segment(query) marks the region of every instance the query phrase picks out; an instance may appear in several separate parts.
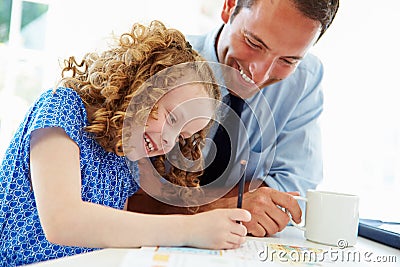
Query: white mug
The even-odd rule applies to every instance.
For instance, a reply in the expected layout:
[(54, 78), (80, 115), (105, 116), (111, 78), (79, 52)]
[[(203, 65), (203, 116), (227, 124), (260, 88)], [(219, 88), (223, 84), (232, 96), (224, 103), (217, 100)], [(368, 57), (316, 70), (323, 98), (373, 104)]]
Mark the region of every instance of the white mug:
[(294, 199), (306, 201), (305, 217), (305, 221), (303, 225), (296, 224), (290, 217), (291, 222), (295, 227), (304, 231), (304, 235), (306, 239), (319, 243), (336, 246), (343, 248), (355, 245), (358, 233), (359, 213), (359, 197), (355, 195), (324, 191), (308, 190), (305, 198), (296, 195)]

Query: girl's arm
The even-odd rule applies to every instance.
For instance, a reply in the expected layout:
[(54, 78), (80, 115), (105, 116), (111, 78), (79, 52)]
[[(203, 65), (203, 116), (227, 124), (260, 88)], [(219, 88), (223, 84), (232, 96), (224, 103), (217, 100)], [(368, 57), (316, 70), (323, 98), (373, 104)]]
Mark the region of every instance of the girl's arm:
[(235, 223), (238, 221), (250, 221), (250, 213), (240, 209), (221, 209), (194, 215), (149, 215), (119, 210), (97, 204), (81, 201), (81, 182), (79, 148), (61, 128), (45, 128), (33, 131), (31, 139), (30, 163), (32, 183), (41, 223), (47, 238), (51, 242), (65, 245), (91, 247), (117, 247), (162, 246), (191, 246), (217, 249), (230, 248), (235, 248), (245, 241), (246, 229), (243, 225)]

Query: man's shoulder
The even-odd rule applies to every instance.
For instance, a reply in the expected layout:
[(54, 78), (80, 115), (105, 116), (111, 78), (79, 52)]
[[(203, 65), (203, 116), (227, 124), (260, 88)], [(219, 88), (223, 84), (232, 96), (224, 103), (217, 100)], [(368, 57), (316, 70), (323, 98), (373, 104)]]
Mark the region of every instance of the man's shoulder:
[(207, 34), (202, 34), (200, 35), (186, 35), (186, 38), (194, 49), (199, 51), (200, 50), (204, 49), (205, 43), (206, 37), (207, 39)]
[(201, 54), (204, 58), (210, 61), (217, 61), (217, 58), (214, 47), (216, 38), (221, 28), (221, 26), (213, 29), (203, 34), (195, 35), (186, 35), (186, 38), (195, 50)]

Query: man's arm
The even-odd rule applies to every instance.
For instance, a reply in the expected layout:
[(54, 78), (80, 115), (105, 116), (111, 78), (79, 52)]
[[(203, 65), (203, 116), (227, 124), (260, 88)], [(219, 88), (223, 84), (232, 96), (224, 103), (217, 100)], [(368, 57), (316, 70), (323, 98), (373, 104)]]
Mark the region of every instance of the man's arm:
[[(245, 193), (243, 197), (243, 208), (249, 211), (252, 215), (251, 221), (244, 223), (249, 233), (255, 236), (262, 236), (271, 235), (283, 230), (289, 222), (289, 217), (280, 207), (286, 208), (291, 214), (295, 222), (299, 223), (301, 219), (301, 210), (297, 201), (291, 196), (299, 193), (284, 193), (268, 187), (263, 186), (251, 192), (248, 192), (249, 182), (247, 182), (245, 188)], [(142, 190), (140, 190), (129, 198), (128, 210), (142, 213), (163, 214), (191, 214), (188, 208), (172, 206), (161, 202), (155, 199)], [(202, 212), (222, 208), (235, 208), (237, 204), (238, 187), (236, 186), (222, 198), (216, 200), (208, 204), (200, 206), (197, 212)]]
[(193, 214), (192, 211), (185, 207), (181, 207), (167, 204), (157, 199), (152, 196), (161, 196), (164, 185), (160, 182), (160, 178), (152, 164), (149, 159), (142, 159), (138, 161), (140, 176), (139, 183), (140, 189), (128, 198), (127, 209), (129, 211), (150, 214)]
[[(286, 192), (297, 191), (303, 196), (308, 189), (314, 189), (322, 181), (323, 175), (322, 153), (321, 140), (321, 132), (319, 124), (319, 119), (323, 110), (323, 94), (322, 87), (323, 71), (323, 66), (317, 57), (308, 54), (306, 64), (299, 66), (299, 69), (286, 81), (282, 81), (282, 87), (273, 89), (282, 90), (282, 95), (286, 89), (285, 99), (291, 98), (289, 92), (292, 86), (297, 86), (304, 88), (300, 97), (298, 98), (297, 103), (293, 103), (293, 110), (286, 111), (288, 118), (283, 122), (278, 121), (282, 113), (277, 113), (276, 122), (279, 129), (277, 133), (276, 149), (272, 165), (263, 181), (270, 187)], [(281, 107), (285, 103), (280, 103)]]
[(147, 194), (143, 189), (139, 189), (137, 192), (128, 199), (128, 211), (150, 214), (193, 214), (188, 208), (184, 207), (180, 207), (167, 204), (160, 201)]
[(310, 108), (305, 111), (307, 103), (300, 103), (301, 106), (297, 112), (306, 112), (297, 118), (297, 115), (287, 123), (278, 137), (274, 160), (268, 174), (264, 180), (267, 185), (278, 190), (285, 191), (297, 191), (304, 195), (308, 189), (314, 189), (322, 181), (322, 161), (321, 134), (317, 119), (322, 111), (322, 106), (307, 107)]

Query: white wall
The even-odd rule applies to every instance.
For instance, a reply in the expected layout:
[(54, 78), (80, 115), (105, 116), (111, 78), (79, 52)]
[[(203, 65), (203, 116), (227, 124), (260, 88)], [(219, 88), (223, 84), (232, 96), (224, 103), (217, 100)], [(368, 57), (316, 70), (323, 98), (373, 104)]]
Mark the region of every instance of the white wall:
[(313, 50), (324, 62), (326, 75), (324, 79), (325, 97), (325, 110), (322, 117), (325, 171), (325, 180), (320, 188), (351, 192), (362, 195), (361, 214), (367, 217), (379, 216), (400, 221), (400, 208), (395, 204), (400, 191), (400, 106), (399, 95), (400, 87), (398, 82), (400, 55), (398, 51), (400, 44), (398, 34), (400, 1), (394, 0), (373, 1), (369, 0), (342, 1), (339, 12), (332, 26)]

